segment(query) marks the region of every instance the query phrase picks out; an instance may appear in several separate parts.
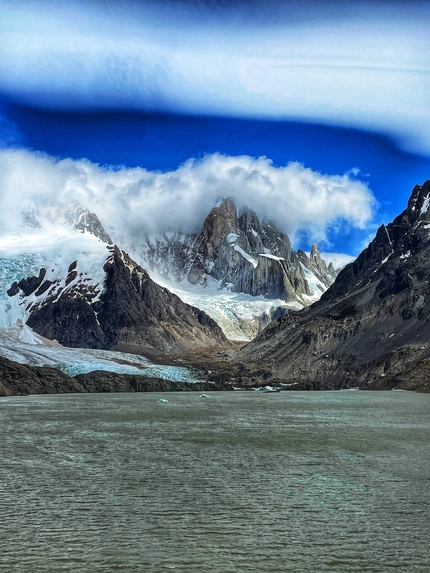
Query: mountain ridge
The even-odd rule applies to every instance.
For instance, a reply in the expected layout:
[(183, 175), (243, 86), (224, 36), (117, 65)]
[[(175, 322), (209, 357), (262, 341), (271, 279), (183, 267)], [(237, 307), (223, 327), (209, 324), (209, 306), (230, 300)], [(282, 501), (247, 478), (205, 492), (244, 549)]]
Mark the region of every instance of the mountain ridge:
[(147, 272), (116, 246), (106, 246), (106, 256), (99, 256), (98, 283), (87, 273), (81, 271), (77, 260), (71, 262), (65, 276), (59, 276), (55, 269), (40, 268), (39, 276), (15, 281), (8, 290), (9, 297), (18, 297), (20, 304), (25, 306), (27, 315), (26, 323), (38, 334), (51, 340), (56, 340), (66, 346), (88, 348), (112, 349), (118, 346), (138, 348), (162, 352), (177, 352), (198, 346), (227, 344), (227, 340), (218, 325), (204, 312), (183, 302), (174, 294), (153, 282)]
[(206, 217), (199, 233), (189, 234), (176, 232), (155, 237), (147, 237), (139, 260), (151, 271), (159, 273), (161, 277), (173, 283), (187, 283), (204, 287), (217, 280), (220, 288), (232, 292), (241, 292), (255, 297), (262, 296), (268, 300), (281, 300), (285, 303), (284, 313), (288, 306), (307, 306), (319, 298), (338, 275), (332, 264), (327, 266), (321, 257), (317, 246), (313, 245), (310, 258), (303, 251), (295, 252), (288, 237), (267, 220), (260, 221), (256, 213), (250, 207), (245, 207), (238, 213), (234, 201), (228, 197), (219, 201)]
[(405, 210), (388, 225), (382, 225), (369, 245), (357, 258), (340, 272), (333, 285), (309, 308), (294, 314), (281, 317), (274, 321), (238, 354), (238, 360), (251, 360), (256, 364), (265, 364), (268, 371), (278, 378), (317, 388), (359, 386), (365, 388), (411, 387), (407, 376), (415, 378), (414, 387), (429, 388), (424, 375), (430, 364), (430, 295), (428, 287), (430, 276), (429, 258), (430, 254), (430, 180), (421, 185), (415, 187)]

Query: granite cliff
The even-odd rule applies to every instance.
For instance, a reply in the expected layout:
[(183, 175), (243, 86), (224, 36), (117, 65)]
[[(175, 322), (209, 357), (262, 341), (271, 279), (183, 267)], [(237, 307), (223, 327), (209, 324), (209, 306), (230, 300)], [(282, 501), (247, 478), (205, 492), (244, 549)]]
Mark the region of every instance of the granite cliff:
[(266, 220), (261, 221), (252, 209), (245, 207), (238, 213), (235, 203), (229, 198), (224, 198), (207, 216), (199, 233), (195, 234), (174, 233), (155, 238), (148, 238), (142, 255), (150, 270), (155, 270), (167, 279), (179, 281), (186, 279), (192, 284), (206, 285), (210, 278), (220, 282), (220, 287), (256, 296), (263, 296), (269, 299), (280, 299), (287, 302), (296, 302), (305, 307), (317, 299), (333, 282), (338, 273), (331, 264), (327, 266), (320, 256), (317, 245), (313, 245), (310, 258), (303, 251), (295, 252), (287, 235), (279, 231), (274, 224)]

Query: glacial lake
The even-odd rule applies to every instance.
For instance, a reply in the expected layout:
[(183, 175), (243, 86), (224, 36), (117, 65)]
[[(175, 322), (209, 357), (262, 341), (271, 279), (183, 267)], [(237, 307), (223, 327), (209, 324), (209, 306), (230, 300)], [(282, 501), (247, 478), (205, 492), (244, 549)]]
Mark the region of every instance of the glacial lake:
[(198, 393), (94, 394), (17, 397), (0, 399), (0, 571), (10, 573), (89, 573), (108, 572), (137, 573), (174, 571), (178, 573), (312, 573), (417, 572), (428, 573), (430, 565), (430, 395), (401, 392), (342, 392), (284, 392), (274, 395), (255, 392), (208, 392), (210, 398), (201, 398)]

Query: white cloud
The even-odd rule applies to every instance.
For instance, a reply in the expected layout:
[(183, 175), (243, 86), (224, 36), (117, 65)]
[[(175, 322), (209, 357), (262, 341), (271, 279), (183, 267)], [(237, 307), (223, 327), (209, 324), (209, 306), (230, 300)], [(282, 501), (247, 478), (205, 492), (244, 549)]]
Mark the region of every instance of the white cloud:
[(325, 260), (327, 264), (332, 263), (335, 269), (340, 269), (342, 268), (351, 262), (356, 258), (348, 254), (342, 253), (325, 252), (321, 252), (321, 257)]
[(48, 156), (24, 150), (0, 150), (0, 226), (5, 234), (21, 225), (21, 209), (34, 209), (39, 216), (55, 218), (58, 206), (64, 207), (70, 201), (77, 200), (85, 207), (95, 212), (109, 231), (133, 235), (137, 240), (145, 234), (173, 230), (179, 227), (184, 231), (196, 231), (219, 197), (229, 196), (234, 198), (238, 207), (247, 205), (253, 208), (261, 218), (267, 217), (294, 240), (295, 234), (305, 232), (311, 241), (327, 240), (327, 232), (336, 233), (336, 229), (346, 225), (364, 230), (372, 218), (375, 201), (371, 192), (365, 184), (346, 175), (324, 175), (296, 163), (281, 167), (274, 167), (269, 159), (245, 156), (233, 157), (216, 154), (207, 156), (201, 161), (190, 160), (173, 171), (162, 173), (139, 168), (107, 169), (85, 160), (64, 159), (60, 161)]
[(112, 107), (296, 119), (323, 122), (382, 131), (412, 149), (429, 152), (430, 109), (428, 103), (430, 88), (430, 37), (428, 33), (429, 3), (370, 2), (366, 3), (347, 2), (340, 8), (331, 3), (314, 3), (320, 13), (306, 18), (307, 9), (287, 2), (275, 21), (255, 14), (254, 25), (246, 12), (227, 23), (209, 18), (208, 14), (189, 7), (181, 13), (172, 2), (159, 9), (150, 2), (143, 2), (139, 10), (133, 2), (122, 5), (74, 2), (16, 2), (3, 5), (0, 26), (0, 49), (1, 91), (35, 105), (66, 107)]

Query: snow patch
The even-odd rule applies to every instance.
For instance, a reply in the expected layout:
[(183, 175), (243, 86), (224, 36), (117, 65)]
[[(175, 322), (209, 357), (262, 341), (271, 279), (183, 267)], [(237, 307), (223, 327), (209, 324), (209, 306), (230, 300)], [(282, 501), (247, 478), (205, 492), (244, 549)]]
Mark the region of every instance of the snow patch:
[(238, 237), (238, 235), (234, 233), (229, 233), (226, 238), (227, 241), (229, 245), (230, 245), (234, 244)]
[(300, 262), (300, 266), (306, 281), (311, 292), (311, 296), (304, 294), (302, 295), (304, 299), (309, 302), (316, 302), (327, 289), (327, 287), (306, 267)]
[(427, 194), (427, 195), (423, 203), (423, 205), (420, 213), (423, 214), (427, 212), (430, 204), (430, 194)]
[(237, 253), (238, 251), (255, 269), (258, 265), (258, 264), (256, 260), (242, 249), (240, 246), (236, 245), (234, 245), (234, 249)]
[(393, 244), (388, 232), (388, 230), (386, 226), (384, 226), (385, 231), (391, 248), (393, 248)]
[(386, 258), (381, 261), (381, 265), (386, 263), (392, 255), (394, 251), (390, 253)]
[(284, 258), (269, 254), (265, 253), (264, 254), (260, 254), (259, 256), (271, 259), (278, 261), (283, 261), (286, 259)]

